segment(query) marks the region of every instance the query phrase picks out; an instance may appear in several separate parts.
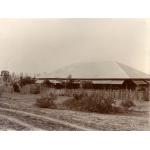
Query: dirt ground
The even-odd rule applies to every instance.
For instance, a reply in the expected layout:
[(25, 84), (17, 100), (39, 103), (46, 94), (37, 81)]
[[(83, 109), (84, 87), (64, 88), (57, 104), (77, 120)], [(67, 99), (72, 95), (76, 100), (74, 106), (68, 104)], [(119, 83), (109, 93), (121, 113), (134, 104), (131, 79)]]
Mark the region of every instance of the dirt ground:
[(49, 130), (47, 131), (55, 130), (66, 131), (70, 130), (77, 131), (81, 130), (90, 131), (94, 130), (111, 131), (119, 131), (121, 130), (126, 131), (130, 131), (134, 130), (139, 131), (146, 130), (150, 130), (149, 116), (150, 104), (149, 102), (136, 102), (136, 107), (131, 108), (133, 113), (117, 114), (107, 114), (91, 113), (75, 111), (68, 110), (64, 110), (61, 106), (62, 102), (68, 98), (62, 96), (58, 97), (55, 103), (56, 103), (59, 109), (48, 109), (36, 108), (35, 103), (36, 99), (41, 95), (30, 95), (12, 94), (8, 94), (4, 93), (0, 98), (0, 130), (29, 130), (33, 131), (42, 130)]

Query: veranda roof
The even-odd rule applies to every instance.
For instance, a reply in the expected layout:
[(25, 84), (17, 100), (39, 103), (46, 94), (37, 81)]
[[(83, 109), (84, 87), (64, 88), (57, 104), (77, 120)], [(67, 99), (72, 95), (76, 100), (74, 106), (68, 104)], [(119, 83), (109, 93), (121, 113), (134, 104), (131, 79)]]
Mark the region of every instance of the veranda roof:
[(111, 84), (109, 85), (113, 84), (111, 85), (115, 84), (118, 84), (119, 85), (123, 84), (124, 81), (122, 80), (115, 80), (117, 81), (113, 80), (99, 80), (95, 81), (92, 81), (93, 84)]

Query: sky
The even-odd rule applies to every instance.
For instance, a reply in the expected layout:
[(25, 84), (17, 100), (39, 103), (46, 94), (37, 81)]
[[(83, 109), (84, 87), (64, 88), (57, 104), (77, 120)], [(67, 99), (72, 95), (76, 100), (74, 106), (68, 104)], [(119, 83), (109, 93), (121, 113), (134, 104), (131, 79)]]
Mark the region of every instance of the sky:
[(45, 72), (49, 73), (62, 67), (67, 66), (74, 63), (85, 62), (108, 61), (117, 61), (135, 68), (146, 73), (150, 73), (150, 20), (144, 19), (0, 19), (0, 70), (8, 70), (11, 72), (21, 73), (20, 72), (35, 74), (33, 73), (41, 73)]

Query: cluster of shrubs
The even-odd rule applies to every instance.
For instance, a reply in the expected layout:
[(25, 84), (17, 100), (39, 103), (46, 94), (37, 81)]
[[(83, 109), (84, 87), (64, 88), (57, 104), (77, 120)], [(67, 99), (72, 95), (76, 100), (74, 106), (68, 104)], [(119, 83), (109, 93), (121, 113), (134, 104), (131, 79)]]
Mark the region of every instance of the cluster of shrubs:
[(65, 101), (64, 104), (66, 107), (72, 110), (84, 111), (89, 112), (106, 113), (120, 113), (125, 109), (129, 108), (133, 106), (135, 106), (134, 102), (130, 100), (125, 100), (121, 102), (121, 107), (116, 105), (116, 100), (113, 99), (109, 97), (103, 97), (98, 94), (94, 93), (89, 95), (86, 93), (80, 93), (78, 94), (74, 94), (72, 99)]
[[(33, 85), (35, 82), (35, 78), (31, 78), (30, 76), (25, 76), (27, 77), (20, 77), (20, 78), (19, 82), (14, 82), (13, 85), (14, 92), (19, 92), (17, 93), (21, 92), (21, 88), (25, 87), (27, 85)], [(32, 90), (33, 89), (31, 92), (32, 94), (32, 92), (36, 94), (37, 94), (37, 90), (38, 91), (36, 87), (31, 86)]]
[(105, 98), (100, 96), (96, 94), (89, 95), (87, 94), (83, 94), (79, 93), (81, 94), (74, 94), (73, 99), (69, 100), (64, 102), (64, 105), (73, 110), (84, 111), (91, 112), (108, 113), (116, 112), (120, 109), (118, 108), (116, 108), (114, 104), (115, 104), (115, 100), (112, 100), (114, 99), (107, 97), (109, 98)]
[(36, 106), (40, 107), (41, 108), (47, 108), (56, 109), (56, 105), (54, 101), (55, 101), (57, 97), (56, 96), (55, 94), (51, 93), (50, 94), (46, 96), (47, 95), (43, 96), (42, 96), (36, 100)]

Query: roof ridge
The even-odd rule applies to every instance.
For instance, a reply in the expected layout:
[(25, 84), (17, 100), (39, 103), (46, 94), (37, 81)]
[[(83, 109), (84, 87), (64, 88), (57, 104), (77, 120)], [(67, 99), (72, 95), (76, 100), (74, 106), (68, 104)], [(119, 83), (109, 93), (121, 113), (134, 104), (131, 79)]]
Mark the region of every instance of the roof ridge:
[[(135, 74), (137, 74), (137, 72), (143, 75), (147, 76), (149, 75), (135, 68), (129, 66), (121, 63), (119, 62), (116, 63), (123, 69), (121, 70), (125, 70), (124, 71), (129, 77), (130, 79), (131, 75), (130, 73), (132, 72), (128, 72), (126, 69), (128, 69), (132, 71), (134, 71)], [(125, 68), (125, 67), (126, 67), (127, 68)]]
[(124, 73), (126, 74), (127, 78), (130, 78), (129, 74), (121, 67), (121, 63), (117, 61), (115, 61), (115, 62)]
[(129, 74), (123, 69), (120, 62), (116, 61), (115, 61), (117, 64), (121, 69), (128, 77), (129, 78), (130, 78)]

